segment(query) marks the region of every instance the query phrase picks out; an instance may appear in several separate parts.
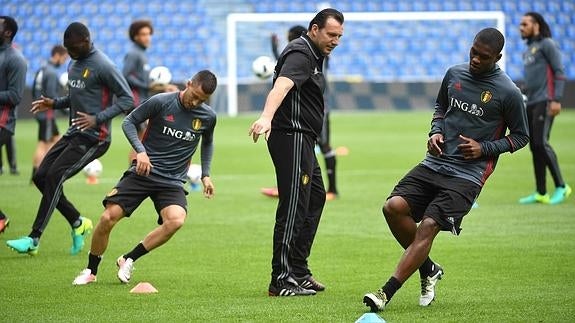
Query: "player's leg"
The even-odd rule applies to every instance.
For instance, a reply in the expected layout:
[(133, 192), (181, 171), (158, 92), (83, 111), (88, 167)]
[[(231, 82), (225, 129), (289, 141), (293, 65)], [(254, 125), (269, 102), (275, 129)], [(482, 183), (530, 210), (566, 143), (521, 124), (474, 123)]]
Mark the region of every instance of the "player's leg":
[(90, 250), (88, 257), (88, 263), (86, 269), (82, 270), (78, 276), (74, 280), (72, 284), (75, 285), (85, 285), (96, 281), (96, 277), (101, 259), (107, 248), (110, 234), (113, 228), (125, 215), (122, 207), (115, 203), (109, 202), (100, 218), (93, 232)]
[(330, 142), (330, 122), (329, 111), (326, 111), (324, 115), (322, 131), (320, 136), (318, 139), (318, 144), (324, 158), (328, 182), (327, 193), (327, 199), (330, 200), (337, 198), (338, 192), (336, 182), (336, 151), (331, 147)]
[(555, 191), (551, 195), (549, 201), (550, 204), (557, 204), (563, 202), (565, 198), (571, 194), (571, 188), (567, 185), (563, 179), (559, 165), (558, 159), (556, 154), (549, 142), (550, 134), (553, 125), (554, 117), (546, 113), (545, 116), (545, 121), (543, 125), (542, 137), (545, 162), (553, 179), (555, 186)]
[(287, 133), (280, 131), (272, 131), (267, 143), (271, 158), (274, 164), (278, 186), (279, 197), (274, 228), (271, 282), (268, 290), (270, 296), (314, 295), (315, 291), (307, 290), (300, 287), (292, 276), (292, 265), (290, 261), (290, 255), (292, 251), (294, 239), (303, 222), (309, 201), (311, 188), (311, 166), (307, 174), (303, 172), (301, 167), (304, 156), (302, 151), (310, 151), (313, 155), (314, 142), (301, 133)]
[(546, 190), (546, 176), (547, 162), (545, 144), (545, 125), (548, 119), (547, 104), (546, 102), (540, 102), (538, 103), (527, 106), (527, 113), (528, 119), (530, 140), (529, 145), (532, 155), (532, 161), (534, 169), (536, 188), (536, 192), (526, 197), (520, 198), (519, 203), (523, 204), (540, 203), (549, 203), (549, 196)]
[[(423, 217), (423, 213), (428, 204), (433, 200), (434, 194), (434, 189), (435, 173), (425, 167), (418, 165), (405, 175), (395, 187), (386, 201), (382, 210), (386, 221), (390, 230), (400, 245), (406, 250), (414, 241), (418, 228), (417, 223), (421, 221)], [(402, 286), (403, 282), (399, 281), (396, 277), (391, 277), (381, 290), (364, 295), (364, 303), (369, 306), (373, 311), (382, 310), (386, 304), (397, 290)], [(428, 255), (418, 267), (421, 277), (427, 276), (429, 272), (434, 269), (435, 264)]]
[(155, 208), (161, 219), (159, 226), (151, 232), (129, 252), (119, 257), (117, 263), (119, 268), (118, 273), (118, 277), (122, 283), (126, 283), (130, 280), (133, 268), (133, 263), (149, 252), (166, 243), (183, 225), (185, 221), (187, 213), (187, 207), (186, 192), (180, 187), (168, 185), (162, 185), (148, 180), (143, 186), (148, 191), (150, 196), (154, 203)]
[(30, 236), (37, 243), (46, 227), (55, 208), (59, 210), (72, 227), (72, 242), (71, 253), (76, 254), (82, 249), (85, 237), (93, 227), (90, 220), (80, 216), (80, 213), (66, 197), (63, 192), (63, 185), (64, 181), (76, 174), (88, 163), (104, 154), (110, 143), (99, 143), (81, 136), (77, 136), (70, 139), (59, 141), (47, 154), (42, 162), (34, 179), (35, 184), (42, 191), (42, 197)]
[(5, 129), (1, 127), (0, 128), (0, 174), (4, 173), (3, 172), (3, 154), (2, 152), (4, 147), (10, 139), (11, 135), (11, 132), (10, 132)]
[(7, 155), (8, 160), (10, 168), (10, 174), (13, 175), (19, 175), (18, 167), (17, 166), (16, 149), (16, 145), (14, 137), (14, 135), (12, 135), (6, 145)]
[(313, 243), (320, 221), (326, 199), (326, 194), (319, 164), (313, 154), (313, 163), (312, 174), (310, 182), (311, 186), (309, 204), (303, 224), (299, 232), (295, 238), (294, 244), (291, 255), (291, 259), (293, 275), (300, 286), (307, 289), (312, 289), (318, 291), (323, 291), (326, 287), (314, 279), (308, 265), (308, 261)]

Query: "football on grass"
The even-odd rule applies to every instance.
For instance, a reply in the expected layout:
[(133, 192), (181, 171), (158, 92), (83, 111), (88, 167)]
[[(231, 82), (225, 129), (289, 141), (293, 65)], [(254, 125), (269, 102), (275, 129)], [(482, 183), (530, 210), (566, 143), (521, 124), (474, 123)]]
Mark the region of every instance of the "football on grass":
[(99, 177), (101, 174), (103, 170), (103, 166), (101, 162), (97, 159), (95, 159), (84, 167), (83, 171), (86, 177)]

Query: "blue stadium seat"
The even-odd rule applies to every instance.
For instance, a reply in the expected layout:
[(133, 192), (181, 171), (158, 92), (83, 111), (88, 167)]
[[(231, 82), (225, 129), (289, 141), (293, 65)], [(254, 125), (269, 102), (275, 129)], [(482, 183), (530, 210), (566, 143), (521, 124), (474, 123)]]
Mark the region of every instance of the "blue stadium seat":
[[(53, 44), (61, 42), (62, 33), (70, 22), (79, 20), (87, 23), (93, 34), (98, 46), (118, 64), (122, 63), (123, 56), (130, 45), (127, 35), (128, 26), (134, 19), (151, 18), (156, 30), (152, 47), (149, 52), (150, 61), (169, 64), (175, 77), (188, 77), (190, 71), (208, 67), (220, 75), (227, 75), (227, 62), (225, 58), (225, 17), (230, 12), (314, 12), (318, 2), (303, 0), (280, 1), (274, 0), (204, 0), (176, 2), (161, 0), (147, 0), (137, 5), (128, 0), (87, 0), (82, 2), (61, 0), (3, 0), (3, 14), (13, 15), (18, 18), (21, 28), (16, 40), (30, 62), (27, 80), (31, 80), (32, 74)], [(430, 77), (441, 77), (447, 67), (453, 64), (466, 61), (472, 36), (475, 30), (484, 27), (485, 23), (462, 24), (449, 22), (427, 22), (411, 23), (408, 28), (404, 22), (373, 23), (348, 22), (345, 35), (340, 46), (334, 54), (334, 61), (339, 63), (332, 73), (339, 76), (365, 71), (366, 77), (379, 78), (406, 77), (417, 72)], [(518, 33), (518, 25), (523, 14), (528, 11), (539, 11), (546, 17), (565, 56), (565, 64), (568, 78), (575, 78), (575, 4), (574, 0), (512, 0), (490, 1), (432, 0), (396, 1), (363, 0), (341, 0), (334, 4), (344, 12), (373, 11), (408, 11), (503, 10), (506, 18), (506, 48), (508, 71), (512, 78), (520, 78), (522, 69), (521, 54), (525, 46)], [(260, 29), (251, 31), (247, 36), (257, 40), (247, 43), (248, 47), (261, 48), (261, 52), (270, 55), (267, 39), (268, 30), (285, 30), (290, 23), (269, 23)], [(253, 53), (240, 53), (239, 60), (249, 67), (253, 58)], [(243, 77), (250, 76), (250, 69), (242, 69)], [(371, 35), (367, 42), (364, 35)]]

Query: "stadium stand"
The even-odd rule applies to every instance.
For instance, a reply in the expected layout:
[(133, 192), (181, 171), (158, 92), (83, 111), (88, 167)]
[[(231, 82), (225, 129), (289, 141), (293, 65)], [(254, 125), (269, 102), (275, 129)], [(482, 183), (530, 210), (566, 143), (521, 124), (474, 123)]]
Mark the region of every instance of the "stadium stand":
[[(155, 28), (153, 43), (149, 51), (150, 66), (164, 65), (170, 68), (175, 81), (182, 82), (194, 71), (208, 67), (221, 77), (227, 75), (226, 48), (226, 16), (232, 12), (266, 13), (273, 12), (315, 12), (317, 3), (306, 0), (277, 1), (273, 0), (202, 0), (192, 1), (148, 0), (144, 2), (136, 2), (125, 0), (70, 1), (64, 0), (4, 0), (2, 14), (14, 16), (21, 26), (15, 43), (22, 50), (29, 63), (27, 82), (31, 84), (33, 75), (52, 46), (61, 42), (62, 32), (71, 21), (82, 21), (91, 28), (96, 46), (106, 52), (117, 65), (121, 66), (124, 55), (130, 46), (126, 29), (134, 19), (148, 18), (153, 21)], [(435, 80), (444, 73), (446, 67), (467, 58), (460, 55), (419, 55), (427, 51), (440, 50), (444, 53), (468, 52), (468, 43), (445, 42), (427, 37), (422, 31), (431, 26), (416, 22), (411, 28), (394, 27), (378, 32), (368, 44), (354, 39), (353, 34), (345, 35), (344, 44), (334, 54), (337, 68), (330, 72), (332, 76), (362, 74), (364, 80), (371, 81), (409, 80), (411, 75), (423, 75)], [(506, 43), (507, 71), (514, 80), (520, 80), (522, 76), (521, 54), (525, 46), (518, 34), (518, 25), (523, 13), (534, 10), (542, 13), (547, 18), (556, 39), (563, 51), (568, 80), (575, 79), (575, 4), (573, 0), (539, 0), (526, 2), (522, 0), (481, 1), (441, 0), (386, 1), (375, 0), (346, 0), (337, 2), (341, 12), (382, 11), (479, 11), (502, 10), (506, 17)], [(249, 31), (247, 36), (259, 39), (260, 46), (269, 52), (268, 33), (259, 29)], [(456, 34), (462, 30), (451, 30), (447, 23), (434, 23), (434, 28)], [(374, 62), (385, 61), (392, 66), (383, 70), (370, 67)], [(249, 69), (238, 69), (239, 77), (250, 77)], [(396, 38), (392, 48), (384, 37)], [(252, 57), (238, 57), (238, 61), (251, 62)], [(415, 59), (421, 60), (426, 64), (412, 64)], [(369, 29), (370, 23), (364, 23), (360, 28)], [(405, 56), (405, 51), (418, 54)]]

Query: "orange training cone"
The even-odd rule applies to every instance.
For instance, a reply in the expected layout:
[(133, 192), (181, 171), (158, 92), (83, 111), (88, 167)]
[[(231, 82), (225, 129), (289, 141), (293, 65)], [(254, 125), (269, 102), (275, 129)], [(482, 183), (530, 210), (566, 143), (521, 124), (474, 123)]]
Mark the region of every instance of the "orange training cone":
[(157, 293), (158, 291), (156, 288), (149, 283), (147, 282), (139, 282), (135, 287), (130, 290), (130, 293), (142, 294), (153, 293)]

